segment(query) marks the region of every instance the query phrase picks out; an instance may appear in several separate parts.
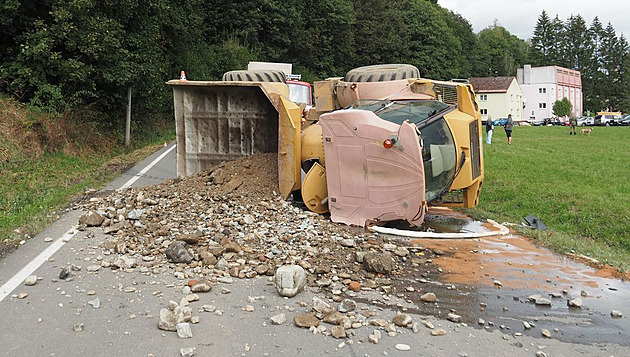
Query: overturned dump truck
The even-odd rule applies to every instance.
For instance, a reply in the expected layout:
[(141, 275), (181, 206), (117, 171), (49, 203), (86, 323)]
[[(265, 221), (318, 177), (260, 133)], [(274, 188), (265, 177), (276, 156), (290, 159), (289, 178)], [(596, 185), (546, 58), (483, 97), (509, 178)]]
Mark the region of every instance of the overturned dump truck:
[(472, 87), (467, 83), (437, 81), (421, 78), (418, 69), (409, 65), (377, 65), (354, 69), (341, 78), (331, 78), (315, 83), (315, 106), (305, 119), (300, 107), (289, 100), (288, 90), (281, 72), (267, 71), (234, 71), (226, 73), (222, 81), (190, 81), (172, 80), (167, 83), (173, 87), (177, 138), (177, 175), (190, 175), (228, 160), (257, 153), (278, 152), (278, 184), (281, 195), (285, 198), (300, 196), (309, 209), (318, 213), (330, 212), (331, 219), (336, 222), (360, 226), (403, 220), (414, 226), (421, 225), (429, 205), (472, 207), (477, 205), (484, 176), (480, 116)]

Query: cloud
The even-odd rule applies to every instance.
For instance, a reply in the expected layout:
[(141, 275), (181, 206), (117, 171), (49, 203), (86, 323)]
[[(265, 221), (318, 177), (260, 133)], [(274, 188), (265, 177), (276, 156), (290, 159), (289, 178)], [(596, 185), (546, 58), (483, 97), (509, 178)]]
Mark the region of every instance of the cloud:
[(596, 15), (605, 27), (610, 21), (619, 35), (623, 34), (627, 38), (630, 33), (630, 22), (627, 15), (630, 11), (630, 1), (624, 0), (591, 1), (579, 0), (557, 0), (553, 1), (543, 0), (479, 0), (475, 1), (465, 0), (438, 0), (439, 5), (460, 14), (470, 21), (476, 33), (493, 24), (496, 19), (500, 25), (506, 28), (513, 34), (523, 39), (531, 38), (539, 15), (545, 10), (552, 19), (557, 14), (562, 21), (566, 21), (570, 16), (580, 14), (589, 26)]

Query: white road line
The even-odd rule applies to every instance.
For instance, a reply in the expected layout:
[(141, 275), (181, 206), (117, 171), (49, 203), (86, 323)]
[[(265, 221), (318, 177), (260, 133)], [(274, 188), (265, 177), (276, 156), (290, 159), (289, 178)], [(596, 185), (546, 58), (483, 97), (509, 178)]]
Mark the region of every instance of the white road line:
[(161, 160), (177, 146), (173, 145), (172, 147), (168, 149), (142, 170), (137, 174), (120, 187), (120, 189), (123, 189), (128, 188), (136, 181), (141, 177), (147, 172)]
[(5, 298), (29, 276), (46, 261), (68, 241), (79, 232), (74, 227), (68, 231), (60, 238), (54, 242), (41, 253), (31, 261), (0, 288), (0, 302)]
[[(0, 287), (0, 303), (29, 276), (45, 262), (66, 243), (75, 236), (78, 232), (74, 226), (62, 236), (54, 242), (5, 283), (5, 284)], [(128, 188), (176, 147), (176, 145), (174, 145), (167, 150), (119, 188), (121, 189)]]

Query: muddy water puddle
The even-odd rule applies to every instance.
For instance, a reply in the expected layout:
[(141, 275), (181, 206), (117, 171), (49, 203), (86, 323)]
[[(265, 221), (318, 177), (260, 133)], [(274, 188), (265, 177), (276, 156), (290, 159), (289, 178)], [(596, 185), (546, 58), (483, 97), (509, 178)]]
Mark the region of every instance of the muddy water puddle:
[[(630, 283), (610, 277), (608, 273), (599, 271), (538, 246), (522, 236), (512, 234), (504, 236), (493, 236), (476, 239), (416, 239), (388, 236), (405, 247), (425, 247), (438, 254), (428, 261), (432, 268), (426, 269), (409, 269), (397, 282), (396, 290), (402, 291), (411, 286), (417, 291), (437, 293), (438, 299), (437, 305), (420, 302), (419, 294), (409, 294), (408, 298), (420, 309), (416, 312), (444, 317), (451, 310), (460, 315), (467, 324), (484, 329), (499, 329), (508, 334), (520, 333), (541, 338), (541, 329), (548, 329), (555, 339), (577, 343), (615, 343), (628, 346), (630, 342), (626, 337), (630, 331), (628, 303), (630, 299)], [(484, 232), (492, 229), (485, 223), (471, 220), (464, 216), (451, 212), (444, 216), (428, 216), (427, 227), (440, 232)], [(537, 294), (552, 301), (550, 306), (538, 306), (528, 300), (529, 296)], [(580, 297), (583, 301), (583, 308), (568, 307), (568, 301)], [(619, 310), (625, 315), (621, 318), (611, 318), (611, 310)], [(533, 326), (526, 330), (523, 321)]]

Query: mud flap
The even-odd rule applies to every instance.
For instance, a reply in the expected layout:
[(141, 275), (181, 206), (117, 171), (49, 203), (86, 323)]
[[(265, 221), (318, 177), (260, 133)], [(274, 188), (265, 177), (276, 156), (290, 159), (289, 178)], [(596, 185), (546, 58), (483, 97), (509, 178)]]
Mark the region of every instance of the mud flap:
[(303, 201), (310, 211), (321, 214), (328, 212), (327, 196), (328, 197), (327, 189), (326, 172), (323, 166), (318, 163), (315, 163), (306, 175), (304, 180), (302, 183), (302, 187), (301, 192)]
[(301, 111), (299, 107), (288, 99), (278, 95), (274, 100), (278, 100), (279, 105), (276, 106), (279, 115), (278, 128), (278, 183), (281, 196), (286, 200), (292, 192), (300, 188), (301, 174)]

